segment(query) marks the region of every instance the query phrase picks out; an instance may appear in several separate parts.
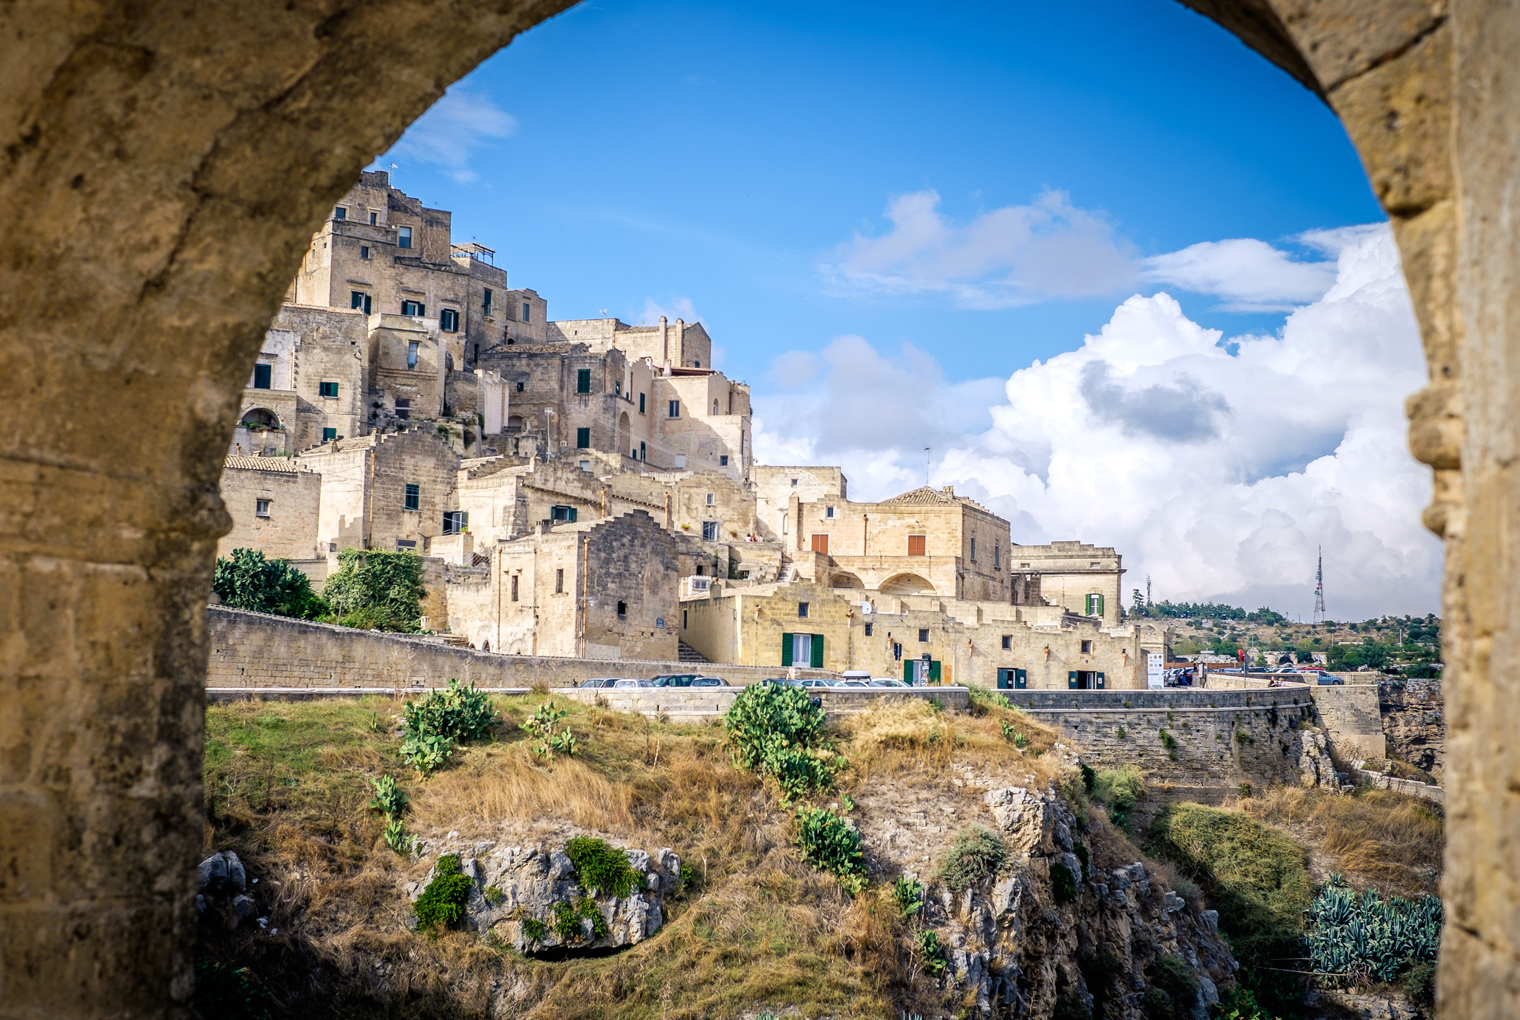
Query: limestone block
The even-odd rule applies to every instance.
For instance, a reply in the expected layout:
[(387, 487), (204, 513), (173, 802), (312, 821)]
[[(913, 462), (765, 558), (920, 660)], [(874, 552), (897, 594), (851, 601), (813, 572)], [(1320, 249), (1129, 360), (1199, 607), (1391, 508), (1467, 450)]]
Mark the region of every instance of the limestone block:
[(1016, 852), (1031, 854), (1048, 849), (1051, 843), (1051, 827), (1052, 815), (1050, 799), (1020, 787), (1010, 787), (987, 792), (982, 799), (990, 808), (999, 828), (1009, 837), (1004, 841)]

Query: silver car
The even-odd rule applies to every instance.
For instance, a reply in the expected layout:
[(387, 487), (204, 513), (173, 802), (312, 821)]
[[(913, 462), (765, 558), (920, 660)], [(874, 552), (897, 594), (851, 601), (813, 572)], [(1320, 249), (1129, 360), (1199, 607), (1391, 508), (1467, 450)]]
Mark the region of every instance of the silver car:
[(728, 687), (732, 686), (725, 680), (719, 677), (714, 677), (705, 676), (695, 678), (690, 685), (694, 688)]
[(617, 689), (653, 688), (654, 685), (652, 681), (645, 679), (626, 679), (618, 679), (610, 686)]

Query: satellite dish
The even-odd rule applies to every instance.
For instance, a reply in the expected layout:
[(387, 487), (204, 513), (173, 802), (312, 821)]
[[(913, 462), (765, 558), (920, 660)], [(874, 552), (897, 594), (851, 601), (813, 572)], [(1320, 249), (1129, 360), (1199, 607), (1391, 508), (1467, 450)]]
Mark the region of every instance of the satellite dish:
[(862, 601), (860, 604), (860, 608), (863, 615), (870, 615), (873, 611), (872, 604), (868, 601)]

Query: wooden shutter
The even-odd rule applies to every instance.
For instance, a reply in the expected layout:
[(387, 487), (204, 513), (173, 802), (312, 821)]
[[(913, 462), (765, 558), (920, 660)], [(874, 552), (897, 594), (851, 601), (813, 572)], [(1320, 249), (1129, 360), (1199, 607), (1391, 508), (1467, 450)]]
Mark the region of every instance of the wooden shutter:
[(1098, 672), (1096, 675), (1096, 689), (1105, 689), (1105, 685), (1106, 677), (1104, 673)]
[(823, 668), (823, 648), (824, 640), (823, 635), (815, 634), (811, 636), (811, 666), (814, 668)]
[(908, 535), (908, 547), (907, 554), (910, 556), (922, 556), (926, 555), (926, 536), (922, 535)]
[(825, 533), (823, 534), (813, 534), (811, 537), (811, 545), (813, 553), (818, 553), (826, 555), (829, 553), (829, 535)]
[(941, 679), (941, 662), (937, 660), (931, 660), (927, 678), (930, 683), (939, 683)]
[(913, 661), (905, 659), (903, 662), (903, 682), (911, 686), (913, 683)]
[(1015, 689), (1027, 689), (1027, 671), (1023, 669), (1015, 669)]
[(794, 635), (791, 633), (783, 633), (781, 637), (782, 639), (782, 650), (781, 665), (784, 667), (789, 667), (793, 665), (793, 639)]
[(1078, 689), (1078, 673), (1075, 671), (1069, 671), (1068, 676), (1068, 685), (1069, 689)]

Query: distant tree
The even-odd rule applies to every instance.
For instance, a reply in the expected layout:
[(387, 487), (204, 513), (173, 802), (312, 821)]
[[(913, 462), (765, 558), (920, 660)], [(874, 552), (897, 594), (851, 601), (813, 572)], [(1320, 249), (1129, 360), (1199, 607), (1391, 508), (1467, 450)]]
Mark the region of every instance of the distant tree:
[(422, 559), (414, 553), (347, 549), (339, 553), (339, 570), (326, 580), (323, 596), (339, 624), (366, 629), (414, 633), (420, 631), (421, 605), (426, 593), (422, 580)]
[(230, 557), (217, 559), (212, 588), (223, 604), (231, 607), (307, 619), (313, 619), (325, 614), (327, 607), (313, 592), (308, 577), (285, 560), (268, 560), (260, 550), (241, 548), (234, 550)]

